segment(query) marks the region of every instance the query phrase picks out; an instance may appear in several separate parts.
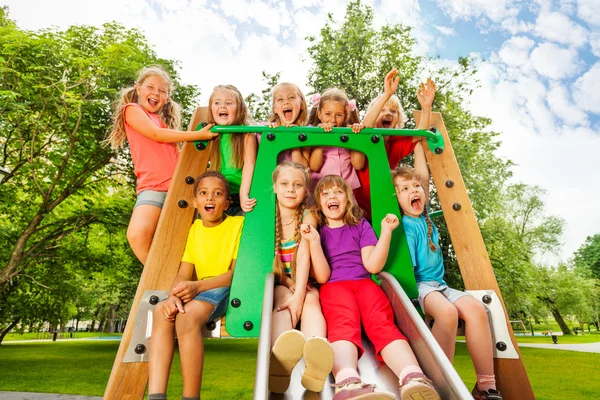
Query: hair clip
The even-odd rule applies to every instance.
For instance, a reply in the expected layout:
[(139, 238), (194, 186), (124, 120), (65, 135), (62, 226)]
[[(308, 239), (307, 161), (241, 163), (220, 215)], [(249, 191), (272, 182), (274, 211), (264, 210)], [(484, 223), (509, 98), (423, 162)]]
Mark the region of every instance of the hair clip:
[(311, 101), (312, 107), (316, 107), (319, 105), (321, 98), (320, 94), (318, 92), (311, 97)]
[(352, 112), (356, 110), (357, 108), (356, 100), (354, 99), (350, 100), (346, 103), (346, 108), (347, 112)]

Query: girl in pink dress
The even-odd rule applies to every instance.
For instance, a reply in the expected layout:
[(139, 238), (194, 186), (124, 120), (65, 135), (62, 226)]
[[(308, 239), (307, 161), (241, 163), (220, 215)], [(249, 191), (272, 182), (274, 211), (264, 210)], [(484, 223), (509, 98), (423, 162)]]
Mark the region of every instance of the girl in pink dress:
[[(310, 193), (313, 193), (317, 182), (326, 175), (337, 175), (345, 179), (353, 190), (359, 188), (360, 184), (356, 170), (362, 169), (365, 162), (365, 156), (362, 152), (335, 147), (313, 147), (310, 152), (309, 161), (309, 166), (311, 170), (311, 184)], [(333, 127), (342, 127), (352, 124), (353, 132), (357, 133), (363, 128), (362, 124), (358, 123), (359, 119), (355, 100), (350, 100), (343, 90), (335, 88), (330, 88), (321, 95), (316, 94), (311, 98), (312, 106), (309, 118), (309, 125), (322, 127), (326, 132), (330, 132)]]

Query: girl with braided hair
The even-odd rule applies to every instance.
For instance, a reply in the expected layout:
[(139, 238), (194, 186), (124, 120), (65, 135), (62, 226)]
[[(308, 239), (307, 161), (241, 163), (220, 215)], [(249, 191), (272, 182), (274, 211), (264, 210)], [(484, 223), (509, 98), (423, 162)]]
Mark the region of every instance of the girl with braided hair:
[(418, 300), (423, 312), (434, 318), (435, 322), (432, 329), (432, 333), (451, 362), (454, 356), (456, 332), (459, 318), (465, 322), (466, 340), (467, 346), (472, 358), (477, 377), (477, 382), (472, 393), (476, 400), (502, 400), (500, 393), (496, 390), (494, 369), (492, 340), (487, 316), (484, 306), (468, 293), (448, 287), (443, 279), (444, 269), (442, 254), (440, 249), (438, 232), (429, 215), (428, 203), (429, 191), (429, 172), (426, 161), (422, 142), (417, 142), (414, 153), (414, 169), (406, 167), (399, 167), (392, 171), (392, 175), (397, 198), (403, 214), (402, 220), (413, 265), (419, 295)]
[[(308, 244), (301, 236), (300, 229), (305, 213), (310, 179), (309, 172), (302, 164), (287, 161), (277, 166), (272, 175), (276, 200), (276, 232), (274, 270), (277, 281), (274, 292), (274, 307), (272, 319), (272, 348), (269, 373), (269, 390), (274, 393), (284, 393), (288, 388), (292, 371), (300, 359), (304, 357), (306, 368), (303, 374), (301, 383), (307, 389), (314, 392), (321, 391), (333, 365), (333, 351), (326, 338), (326, 327), (319, 300), (319, 293), (315, 285), (307, 285), (310, 266), (310, 257)], [(302, 315), (301, 330), (295, 329)]]

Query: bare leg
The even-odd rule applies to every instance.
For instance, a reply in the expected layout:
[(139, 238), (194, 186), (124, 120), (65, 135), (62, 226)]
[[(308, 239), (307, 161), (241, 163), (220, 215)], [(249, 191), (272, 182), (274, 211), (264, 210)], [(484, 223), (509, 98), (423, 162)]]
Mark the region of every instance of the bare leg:
[(127, 238), (134, 253), (141, 263), (145, 264), (152, 241), (153, 236), (155, 232), (161, 212), (161, 208), (151, 205), (144, 204), (134, 208), (127, 231)]
[(467, 347), (472, 358), (476, 374), (494, 375), (493, 354), (493, 347), (487, 314), (483, 305), (471, 296), (465, 296), (458, 299), (454, 304), (458, 312), (459, 317), (465, 321), (465, 331)]
[(209, 316), (214, 310), (214, 306), (206, 302), (196, 300), (192, 300), (184, 306), (185, 314), (179, 314), (176, 319), (175, 323), (179, 344), (183, 384), (183, 397), (194, 397), (199, 395), (201, 386), (204, 356), (204, 351), (203, 340), (201, 332), (201, 327), (206, 323)]
[(326, 338), (326, 323), (321, 309), (318, 290), (316, 288), (312, 288), (306, 293), (301, 320), (301, 329), (304, 334), (306, 339), (313, 337), (319, 337)]
[(432, 331), (433, 335), (450, 361), (453, 362), (456, 340), (456, 332), (458, 324), (458, 312), (455, 306), (447, 300), (445, 296), (438, 292), (434, 291), (426, 296), (424, 302), (424, 312), (434, 318), (435, 322)]
[(163, 309), (164, 303), (158, 303), (153, 311), (153, 315), (152, 334), (150, 340), (149, 363), (149, 381), (148, 394), (161, 393), (166, 393), (168, 381), (174, 350), (174, 333), (175, 323), (165, 319)]
[(381, 356), (388, 367), (393, 371), (396, 376), (400, 377), (402, 371), (409, 366), (415, 366), (420, 369), (418, 362), (410, 346), (406, 340), (395, 340), (381, 350)]
[(334, 351), (334, 363), (332, 371), (336, 382), (342, 381), (350, 377), (360, 377), (357, 370), (358, 358), (358, 350), (355, 344), (349, 341), (343, 340), (339, 340), (331, 344)]
[(277, 308), (288, 300), (293, 294), (287, 287), (280, 285), (276, 285), (274, 291), (274, 308), (272, 312), (272, 322), (271, 343), (271, 347), (282, 333), (295, 328), (293, 327), (290, 313), (288, 309), (277, 311)]

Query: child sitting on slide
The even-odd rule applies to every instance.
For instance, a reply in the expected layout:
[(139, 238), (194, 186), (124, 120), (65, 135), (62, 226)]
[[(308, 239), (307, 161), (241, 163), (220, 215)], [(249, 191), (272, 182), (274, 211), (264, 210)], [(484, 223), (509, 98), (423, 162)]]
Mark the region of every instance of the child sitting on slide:
[(390, 213), (381, 222), (381, 236), (378, 240), (373, 230), (354, 201), (350, 185), (341, 176), (329, 175), (320, 180), (315, 190), (315, 205), (301, 228), (302, 237), (310, 242), (310, 252), (316, 280), (324, 285), (320, 288), (321, 304), (327, 325), (328, 337), (334, 351), (333, 371), (336, 390), (333, 400), (362, 399), (396, 399), (395, 395), (387, 392), (375, 392), (375, 385), (363, 383), (357, 369), (358, 360), (364, 351), (361, 342), (361, 327), (374, 345), (377, 358), (384, 361), (399, 378), (400, 393), (403, 400), (423, 399), (434, 400), (440, 399), (432, 383), (423, 373), (404, 335), (399, 331), (394, 322), (394, 315), (389, 301), (381, 288), (371, 278), (371, 274), (381, 272), (387, 259), (392, 232), (399, 224), (398, 218)]
[(467, 347), (471, 355), (477, 376), (477, 382), (472, 393), (476, 400), (502, 400), (500, 393), (496, 390), (494, 368), (492, 339), (487, 316), (484, 306), (468, 293), (449, 288), (443, 279), (444, 273), (443, 257), (439, 244), (438, 231), (429, 216), (429, 173), (422, 144), (420, 141), (414, 149), (415, 168), (399, 167), (394, 170), (392, 175), (398, 201), (403, 214), (402, 219), (415, 274), (419, 296), (418, 301), (424, 313), (433, 317), (435, 322), (431, 331), (448, 358), (452, 363), (454, 355), (456, 339), (456, 333), (459, 317), (465, 322), (465, 334)]

